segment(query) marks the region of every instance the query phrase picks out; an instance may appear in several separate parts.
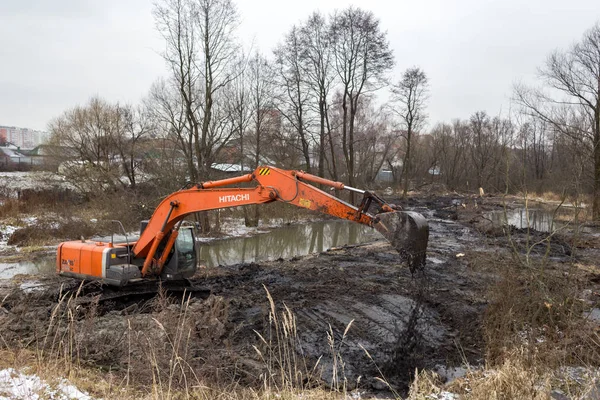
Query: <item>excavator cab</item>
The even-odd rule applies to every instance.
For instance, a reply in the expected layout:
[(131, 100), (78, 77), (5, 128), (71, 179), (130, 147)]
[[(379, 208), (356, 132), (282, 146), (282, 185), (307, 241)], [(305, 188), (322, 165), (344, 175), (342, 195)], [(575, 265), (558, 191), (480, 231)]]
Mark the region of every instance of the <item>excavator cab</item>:
[[(162, 280), (179, 280), (191, 278), (197, 270), (197, 252), (194, 232), (195, 228), (192, 224), (179, 227), (176, 239), (160, 275)], [(140, 236), (143, 232), (148, 224), (147, 220), (141, 222), (140, 231)], [(162, 252), (162, 248), (158, 249)]]
[(166, 280), (177, 280), (191, 278), (196, 271), (197, 265), (197, 255), (195, 243), (194, 230), (193, 226), (184, 226), (179, 229), (179, 233), (175, 241), (175, 244), (171, 252), (172, 254), (165, 265), (161, 274), (161, 279)]

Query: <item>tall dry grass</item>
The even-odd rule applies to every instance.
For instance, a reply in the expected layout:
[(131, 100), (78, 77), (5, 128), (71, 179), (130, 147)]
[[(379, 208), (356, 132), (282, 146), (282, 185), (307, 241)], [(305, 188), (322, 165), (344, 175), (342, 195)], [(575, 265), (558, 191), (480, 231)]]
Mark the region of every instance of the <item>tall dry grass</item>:
[(264, 371), (261, 375), (263, 386), (263, 390), (268, 391), (297, 393), (318, 386), (320, 377), (319, 371), (320, 357), (313, 366), (309, 366), (308, 358), (304, 356), (302, 347), (297, 330), (296, 317), (290, 308), (284, 304), (282, 312), (278, 312), (273, 299), (267, 288), (263, 285), (269, 304), (268, 325), (266, 333), (254, 332), (260, 340), (259, 346), (253, 345), (255, 351), (264, 366)]
[[(348, 392), (340, 343), (335, 341), (333, 328), (323, 337), (331, 347), (334, 372), (331, 386), (323, 385), (320, 359), (311, 364), (303, 353), (294, 311), (284, 305), (279, 311), (269, 291), (264, 288), (269, 306), (268, 323), (263, 332), (256, 332), (258, 342), (254, 349), (261, 363), (261, 387), (245, 385), (224, 375), (218, 380), (204, 375), (193, 353), (197, 348), (194, 338), (198, 316), (192, 306), (192, 296), (184, 296), (178, 300), (171, 297), (162, 289), (150, 305), (152, 325), (140, 330), (139, 321), (129, 317), (122, 336), (123, 342), (113, 343), (114, 347), (125, 346), (127, 351), (121, 359), (124, 365), (114, 370), (100, 370), (86, 359), (97, 350), (93, 340), (97, 340), (98, 318), (98, 303), (80, 302), (83, 291), (83, 284), (74, 290), (62, 291), (57, 301), (52, 307), (43, 331), (36, 335), (34, 342), (18, 349), (6, 343), (1, 350), (3, 360), (11, 367), (30, 369), (44, 379), (53, 380), (66, 378), (75, 385), (97, 397), (127, 399), (242, 399), (333, 399), (344, 398)], [(215, 300), (209, 308), (209, 313), (218, 314), (222, 312)], [(342, 336), (342, 343), (348, 334), (352, 324), (348, 324)], [(201, 317), (209, 320), (217, 315)]]

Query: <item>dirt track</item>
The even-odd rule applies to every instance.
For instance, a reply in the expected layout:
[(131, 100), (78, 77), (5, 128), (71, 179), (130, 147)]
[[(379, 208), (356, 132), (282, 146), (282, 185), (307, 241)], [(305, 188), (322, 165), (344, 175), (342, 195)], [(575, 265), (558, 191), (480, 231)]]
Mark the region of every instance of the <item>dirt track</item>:
[[(426, 269), (414, 275), (405, 267), (398, 265), (398, 256), (388, 243), (380, 242), (336, 249), (306, 257), (201, 270), (193, 280), (196, 285), (209, 289), (213, 295), (208, 299), (192, 299), (184, 317), (178, 302), (161, 299), (125, 306), (107, 304), (101, 308), (81, 307), (76, 309), (77, 319), (72, 328), (78, 346), (77, 358), (85, 364), (117, 371), (129, 368), (138, 371), (135, 377), (140, 384), (152, 379), (145, 357), (150, 346), (157, 346), (156, 358), (167, 366), (171, 348), (165, 345), (177, 332), (177, 326), (188, 327), (192, 333), (185, 345), (185, 359), (191, 368), (202, 374), (250, 384), (258, 383), (265, 365), (252, 346), (265, 350), (256, 332), (268, 337), (269, 304), (264, 287), (268, 289), (280, 311), (284, 303), (296, 314), (299, 343), (294, 344), (297, 352), (305, 355), (310, 369), (319, 357), (324, 380), (330, 383), (332, 375), (332, 352), (326, 335), (330, 328), (334, 332), (335, 349), (344, 361), (344, 374), (351, 387), (361, 375), (361, 388), (384, 389), (377, 379), (379, 367), (390, 382), (402, 391), (416, 368), (432, 368), (437, 365), (458, 366), (466, 361), (476, 364), (482, 361), (483, 342), (479, 327), (486, 304), (485, 294), (487, 286), (497, 278), (493, 273), (473, 269), (461, 254), (476, 249), (493, 252), (485, 237), (471, 227), (481, 210), (463, 209), (448, 198), (429, 201), (417, 201), (410, 204), (430, 220), (430, 241)], [(49, 278), (45, 287), (52, 288), (26, 294), (12, 286), (0, 290), (6, 298), (0, 311), (0, 334), (7, 343), (14, 345), (30, 345), (51, 331), (54, 338), (65, 336), (66, 327), (47, 328), (58, 297), (56, 278)], [(341, 337), (351, 320), (352, 325), (343, 341)]]

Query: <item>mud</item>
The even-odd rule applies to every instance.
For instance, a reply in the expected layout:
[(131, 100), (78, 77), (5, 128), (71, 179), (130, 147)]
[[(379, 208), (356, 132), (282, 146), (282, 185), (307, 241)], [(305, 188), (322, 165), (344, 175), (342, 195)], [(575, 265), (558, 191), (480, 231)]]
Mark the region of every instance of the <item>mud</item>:
[[(30, 277), (1, 282), (0, 291), (0, 336), (8, 346), (48, 346), (49, 340), (73, 336), (77, 349), (75, 357), (84, 364), (112, 371), (136, 371), (132, 379), (136, 384), (148, 384), (153, 378), (147, 355), (153, 354), (154, 362), (167, 370), (173, 352), (183, 349), (168, 346), (181, 328), (190, 333), (184, 344), (186, 366), (205, 377), (259, 386), (268, 367), (265, 361), (273, 331), (266, 289), (280, 312), (287, 306), (295, 314), (297, 335), (292, 346), (310, 371), (317, 362), (322, 382), (336, 386), (335, 376), (344, 376), (350, 388), (360, 380), (359, 387), (374, 390), (386, 389), (377, 378), (382, 372), (394, 388), (404, 392), (416, 368), (450, 368), (468, 363), (476, 366), (483, 362), (484, 344), (481, 331), (481, 320), (487, 304), (486, 289), (498, 279), (493, 270), (473, 268), (465, 254), (474, 250), (490, 253), (507, 250), (508, 242), (493, 227), (487, 226), (482, 215), (501, 206), (499, 200), (453, 197), (411, 199), (407, 207), (425, 215), (429, 222), (430, 239), (425, 268), (413, 274), (400, 263), (399, 255), (384, 241), (332, 249), (318, 254), (271, 261), (202, 269), (192, 280), (193, 285), (210, 291), (210, 298), (191, 297), (186, 306), (181, 294), (150, 296), (126, 302), (93, 304), (94, 291), (78, 291), (78, 282), (51, 277), (35, 279), (33, 291)], [(573, 257), (573, 249), (568, 239), (556, 237), (552, 254), (556, 258)], [(590, 237), (585, 249), (576, 249), (582, 259), (595, 256), (597, 245)], [(512, 239), (522, 247), (525, 233), (513, 229)], [(87, 300), (77, 306), (68, 299), (74, 294)], [(58, 310), (73, 310), (61, 314)]]

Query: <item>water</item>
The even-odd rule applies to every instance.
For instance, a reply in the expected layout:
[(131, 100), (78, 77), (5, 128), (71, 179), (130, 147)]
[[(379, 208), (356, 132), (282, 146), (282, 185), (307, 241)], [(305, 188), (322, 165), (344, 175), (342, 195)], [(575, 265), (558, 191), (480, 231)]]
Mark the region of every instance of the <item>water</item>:
[[(282, 258), (290, 258), (324, 251), (332, 247), (370, 242), (381, 238), (380, 234), (373, 229), (366, 226), (343, 220), (319, 221), (308, 224), (299, 224), (276, 228), (269, 232), (247, 237), (223, 239), (206, 243), (197, 243), (199, 263), (211, 267), (221, 265), (231, 265), (244, 262), (264, 261)], [(18, 274), (32, 274), (36, 275), (51, 274), (55, 272), (55, 256), (51, 254), (32, 261), (26, 261), (15, 263), (0, 263), (0, 279), (8, 279)]]
[[(494, 225), (510, 225), (520, 229), (530, 228), (540, 232), (551, 232), (568, 224), (573, 226), (575, 217), (576, 210), (572, 208), (561, 208), (557, 211), (545, 209), (534, 209), (518, 208), (520, 209), (506, 210), (506, 217), (504, 211), (496, 211), (488, 213), (486, 217), (490, 219)], [(581, 214), (578, 218), (582, 218)]]
[(285, 259), (324, 251), (330, 248), (350, 244), (358, 244), (376, 240), (383, 237), (372, 228), (347, 221), (336, 220), (332, 221), (320, 221), (309, 224), (293, 225), (278, 228), (268, 233), (247, 237), (219, 240), (201, 244), (199, 251), (199, 263), (210, 267), (221, 265), (231, 265), (242, 262), (266, 261), (281, 258)]
[(45, 275), (54, 273), (55, 269), (55, 256), (53, 255), (41, 257), (33, 261), (23, 261), (15, 263), (0, 263), (0, 279), (9, 279), (18, 274), (26, 274)]

